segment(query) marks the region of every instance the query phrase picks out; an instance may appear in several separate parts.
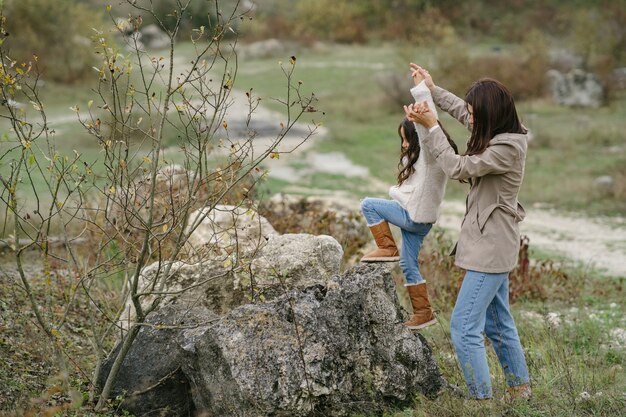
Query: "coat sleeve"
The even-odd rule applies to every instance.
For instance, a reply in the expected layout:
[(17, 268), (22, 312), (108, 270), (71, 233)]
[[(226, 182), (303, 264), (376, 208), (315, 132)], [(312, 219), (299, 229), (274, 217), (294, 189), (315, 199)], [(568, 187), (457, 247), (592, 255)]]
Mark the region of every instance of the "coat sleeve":
[(516, 161), (521, 157), (520, 152), (515, 146), (507, 142), (498, 142), (492, 143), (483, 153), (476, 155), (459, 155), (455, 154), (441, 129), (438, 128), (431, 131), (422, 143), (423, 147), (436, 159), (437, 164), (441, 167), (448, 177), (459, 180), (484, 176), (488, 174), (500, 174), (511, 171)]
[(432, 93), (432, 96), (435, 103), (438, 106), (444, 111), (448, 113), (453, 117), (460, 122), (471, 131), (471, 127), (469, 123), (469, 113), (467, 109), (465, 101), (455, 95), (440, 87), (436, 87)]
[[(426, 101), (430, 109), (433, 109), (434, 116), (438, 118), (438, 116), (433, 100), (431, 93), (429, 89), (426, 85), (424, 80), (417, 85), (413, 87), (410, 91), (416, 103), (420, 103)], [(418, 134), (419, 139), (421, 144), (422, 140), (429, 134), (428, 129), (422, 125), (417, 123), (413, 123)]]

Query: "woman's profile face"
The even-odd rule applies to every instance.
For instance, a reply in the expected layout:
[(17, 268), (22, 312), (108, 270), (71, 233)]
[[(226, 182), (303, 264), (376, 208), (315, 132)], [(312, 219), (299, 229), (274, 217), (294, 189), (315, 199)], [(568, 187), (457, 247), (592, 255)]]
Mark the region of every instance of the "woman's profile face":
[(405, 131), (403, 125), (400, 130), (402, 141), (401, 147), (404, 149), (408, 149), (409, 145), (409, 142), (407, 141)]
[(469, 124), (472, 125), (473, 125), (474, 120), (473, 117), (473, 109), (472, 105), (468, 104), (467, 105), (467, 110), (469, 114)]

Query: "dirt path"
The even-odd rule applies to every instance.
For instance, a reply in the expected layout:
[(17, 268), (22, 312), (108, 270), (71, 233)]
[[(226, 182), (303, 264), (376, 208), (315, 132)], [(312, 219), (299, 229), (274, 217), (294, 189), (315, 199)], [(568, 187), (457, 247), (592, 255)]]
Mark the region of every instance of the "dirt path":
[[(559, 254), (581, 264), (586, 268), (595, 267), (605, 271), (610, 275), (626, 277), (626, 218), (610, 219), (592, 218), (569, 214), (565, 214), (552, 210), (530, 208), (524, 221), (520, 225), (521, 233), (527, 235), (530, 240), (531, 247), (535, 246), (545, 250)], [(438, 222), (440, 226), (458, 233), (465, 209), (464, 203), (456, 201), (445, 201), (442, 210), (442, 214)]]

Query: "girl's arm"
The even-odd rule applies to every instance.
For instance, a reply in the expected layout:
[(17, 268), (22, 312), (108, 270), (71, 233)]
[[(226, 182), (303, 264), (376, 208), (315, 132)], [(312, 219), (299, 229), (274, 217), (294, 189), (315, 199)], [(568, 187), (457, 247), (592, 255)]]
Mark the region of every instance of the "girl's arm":
[[(444, 89), (436, 86), (431, 76), (427, 70), (414, 63), (409, 64), (414, 79), (423, 79), (426, 86), (430, 91), (435, 103), (443, 110), (459, 121), (471, 131), (471, 127), (469, 122), (470, 116), (466, 104), (463, 100)], [(430, 102), (429, 104), (429, 109), (434, 109)]]

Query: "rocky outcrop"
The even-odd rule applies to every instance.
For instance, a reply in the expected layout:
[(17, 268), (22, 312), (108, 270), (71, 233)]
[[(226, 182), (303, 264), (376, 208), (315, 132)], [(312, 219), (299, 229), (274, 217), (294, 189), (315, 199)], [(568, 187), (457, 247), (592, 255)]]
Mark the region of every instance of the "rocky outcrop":
[[(159, 383), (158, 400), (153, 388), (144, 392), (131, 381), (145, 381), (142, 387), (171, 374), (179, 383), (175, 385), (178, 399), (167, 415), (181, 416), (193, 408), (196, 412), (211, 416), (312, 416), (316, 415), (341, 416), (357, 413), (379, 413), (395, 405), (410, 403), (418, 392), (432, 397), (442, 388), (444, 383), (425, 340), (402, 325), (404, 317), (398, 302), (390, 273), (385, 265), (361, 265), (343, 275), (331, 278), (326, 285), (319, 284), (291, 291), (269, 302), (239, 306), (217, 319), (211, 312), (200, 307), (191, 310), (177, 306), (169, 306), (154, 318), (179, 326), (176, 330), (151, 327), (142, 330), (121, 370), (120, 380), (125, 382), (115, 386), (118, 393), (122, 388), (133, 395), (122, 404), (138, 416), (150, 414), (146, 407), (154, 401), (156, 411), (174, 393), (160, 391), (173, 385)], [(167, 361), (167, 367), (159, 368), (150, 358), (159, 356), (162, 363)]]
[[(185, 308), (202, 305), (221, 315), (239, 306), (250, 302), (267, 301), (294, 289), (300, 289), (317, 284), (325, 285), (332, 276), (339, 273), (343, 251), (338, 242), (330, 236), (315, 236), (307, 234), (288, 234), (286, 235), (270, 235), (269, 240), (253, 257), (238, 259), (228, 256), (224, 258), (216, 258), (190, 263), (180, 261), (172, 262), (156, 262), (143, 269), (140, 278), (139, 287), (141, 293), (158, 292), (162, 298), (159, 305), (166, 306), (175, 305)], [(129, 300), (119, 324), (127, 329), (136, 316), (133, 304)], [(157, 295), (146, 295), (141, 298), (141, 304), (146, 307), (152, 304)], [(222, 236), (220, 242), (231, 243), (231, 238), (217, 233), (210, 236)], [(266, 240), (254, 232), (254, 239)], [(261, 217), (260, 224), (269, 223)], [(257, 231), (257, 227), (252, 227), (247, 231)]]
[(575, 69), (565, 74), (553, 69), (547, 72), (547, 76), (550, 82), (550, 86), (553, 100), (558, 104), (574, 107), (600, 107), (604, 102), (604, 88), (596, 75), (584, 71), (580, 69)]
[[(137, 416), (184, 416), (193, 415), (195, 411), (189, 380), (182, 370), (184, 351), (177, 345), (177, 338), (184, 328), (192, 329), (198, 326), (206, 326), (218, 318), (213, 312), (203, 308), (185, 309), (165, 307), (150, 316), (147, 324), (140, 331), (123, 363), (114, 385), (113, 392), (124, 397), (123, 407), (130, 410)], [(103, 387), (114, 361), (121, 347), (119, 342), (111, 355), (103, 364), (97, 385)]]
[(319, 415), (348, 415), (360, 412), (379, 412), (393, 404), (408, 402), (419, 392), (434, 396), (443, 384), (430, 350), (423, 339), (402, 325), (402, 316), (391, 277), (384, 266), (362, 266), (336, 279), (327, 287), (315, 286), (265, 304), (247, 305), (234, 310), (197, 338), (194, 351), (184, 360), (183, 369), (192, 381), (194, 404), (201, 410), (207, 410), (209, 415), (231, 416), (242, 415), (253, 416), (282, 415), (298, 416)]

